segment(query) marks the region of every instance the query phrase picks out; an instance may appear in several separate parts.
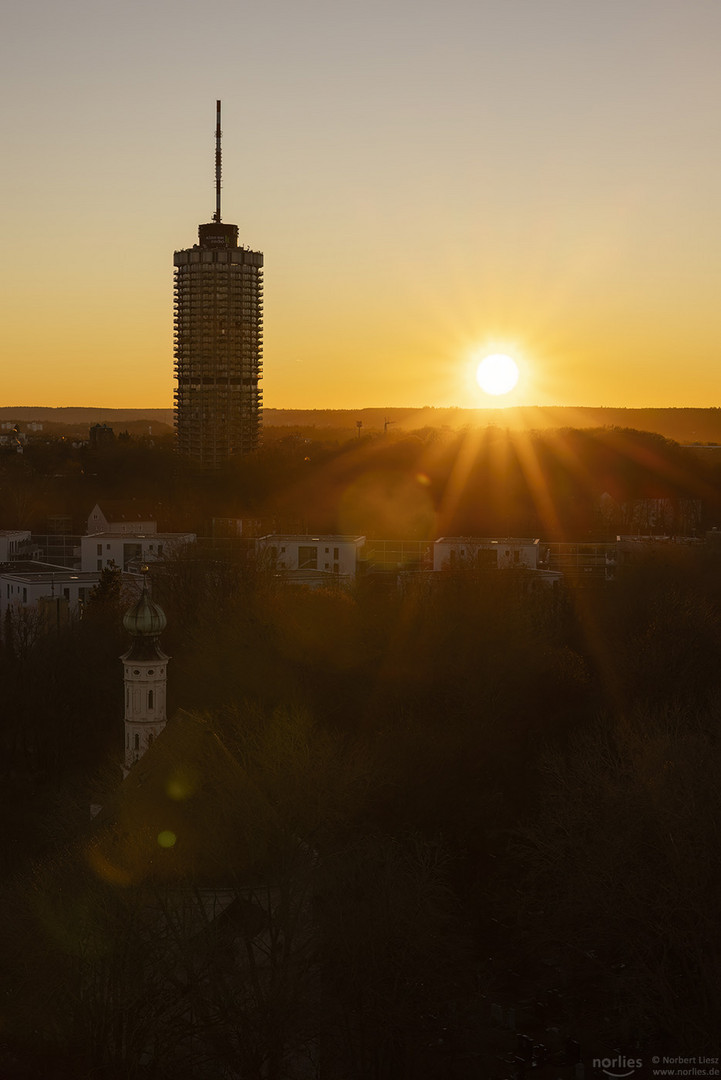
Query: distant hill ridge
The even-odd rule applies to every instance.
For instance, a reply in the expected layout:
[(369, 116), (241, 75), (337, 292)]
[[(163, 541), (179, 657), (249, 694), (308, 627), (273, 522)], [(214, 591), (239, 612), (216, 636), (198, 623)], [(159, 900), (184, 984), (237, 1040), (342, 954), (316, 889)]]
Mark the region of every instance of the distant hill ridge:
[(152, 408), (142, 409), (116, 409), (100, 407), (55, 407), (21, 406), (0, 406), (0, 420), (4, 421), (47, 422), (74, 424), (85, 422), (91, 424), (104, 422), (109, 423), (147, 419), (171, 425), (173, 424), (173, 410)]
[[(264, 424), (270, 427), (305, 427), (347, 429), (350, 437), (356, 433), (358, 421), (362, 421), (361, 434), (384, 429), (384, 425), (392, 425), (391, 430), (416, 430), (426, 427), (451, 428), (496, 426), (513, 429), (586, 428), (615, 426), (655, 432), (680, 442), (721, 442), (721, 408), (643, 408), (536, 406), (489, 409), (440, 408), (433, 407), (415, 408), (378, 407), (330, 410), (264, 408)], [(173, 426), (173, 409), (118, 409), (99, 407), (61, 407), (1, 406), (0, 421), (44, 422), (64, 424), (107, 423), (112, 426), (144, 420)]]
[(356, 434), (358, 421), (362, 421), (361, 433), (384, 429), (384, 425), (390, 421), (390, 430), (417, 430), (425, 427), (452, 428), (497, 426), (514, 430), (615, 427), (630, 428), (657, 433), (680, 442), (721, 442), (721, 408), (626, 408), (604, 407), (530, 406), (487, 409), (441, 408), (367, 408), (355, 410), (284, 410), (264, 409), (264, 423), (268, 426), (288, 426), (345, 428)]

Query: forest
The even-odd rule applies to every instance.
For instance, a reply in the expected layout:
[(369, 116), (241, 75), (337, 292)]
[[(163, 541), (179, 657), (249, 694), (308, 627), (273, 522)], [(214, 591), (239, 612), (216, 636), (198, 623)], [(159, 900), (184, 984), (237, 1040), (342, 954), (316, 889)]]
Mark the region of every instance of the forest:
[[(668, 500), (679, 511), (670, 531), (693, 536), (721, 524), (721, 447), (686, 447), (654, 433), (612, 427), (515, 432), (499, 427), (453, 431), (427, 427), (409, 433), (390, 430), (349, 439), (342, 431), (277, 426), (266, 430), (260, 452), (233, 460), (214, 474), (200, 473), (174, 453), (172, 437), (137, 436), (124, 432), (97, 448), (61, 437), (40, 435), (29, 438), (20, 455), (10, 447), (0, 448), (0, 496), (4, 528), (29, 529), (38, 534), (53, 532), (83, 533), (92, 506), (101, 499), (132, 500), (155, 515), (160, 531), (193, 531), (199, 536), (212, 536), (214, 518), (257, 519), (269, 531), (354, 533), (377, 539), (425, 540), (447, 535), (539, 537), (546, 540), (610, 540), (620, 532), (637, 531), (628, 521), (629, 508), (643, 500)], [(692, 502), (700, 508), (688, 522), (683, 507)]]
[[(105, 574), (80, 620), (48, 634), (30, 612), (9, 615), (2, 636), (2, 872), (0, 1074), (4, 1077), (96, 1077), (405, 1080), (575, 1076), (575, 1064), (620, 1053), (649, 1062), (651, 1054), (718, 1054), (721, 931), (718, 914), (721, 856), (721, 563), (713, 545), (697, 545), (676, 558), (670, 548), (639, 561), (616, 583), (532, 588), (523, 572), (463, 570), (407, 580), (363, 575), (349, 588), (307, 590), (290, 587), (247, 549), (187, 548), (153, 571), (152, 594), (166, 612), (170, 722), (153, 749), (157, 770), (169, 762), (191, 795), (176, 814), (205, 856), (203, 880), (177, 847), (172, 879), (164, 876), (161, 854), (143, 855), (157, 804), (148, 802), (146, 823), (118, 801), (123, 733), (123, 614), (131, 600), (112, 571)], [(202, 486), (186, 483), (185, 511), (202, 519), (219, 491), (228, 511), (248, 505), (252, 484), (282, 468), (252, 507), (326, 510), (328, 526), (343, 520), (343, 498), (352, 484), (373, 496), (352, 503), (390, 528), (393, 504), (419, 534), (441, 521), (495, 524), (512, 512), (541, 525), (554, 519), (560, 535), (580, 520), (599, 530), (594, 497), (702, 497), (709, 525), (714, 518), (714, 475), (673, 443), (636, 432), (568, 433), (519, 444), (489, 433), (482, 451), (428, 436), (337, 449), (293, 441)], [(150, 448), (129, 446), (131, 488), (151, 495)], [(207, 914), (209, 864), (233, 902), (219, 918)], [(143, 872), (123, 879), (108, 852), (130, 851)], [(35, 495), (68, 485), (34, 463)], [(13, 459), (2, 474), (3, 490), (12, 491), (20, 467)], [(428, 518), (398, 492), (419, 489)], [(491, 460), (507, 462), (501, 481), (487, 462)], [(90, 821), (90, 804), (103, 805), (97, 826)], [(81, 479), (94, 494), (103, 474)], [(180, 475), (168, 467), (167, 482), (177, 492)]]

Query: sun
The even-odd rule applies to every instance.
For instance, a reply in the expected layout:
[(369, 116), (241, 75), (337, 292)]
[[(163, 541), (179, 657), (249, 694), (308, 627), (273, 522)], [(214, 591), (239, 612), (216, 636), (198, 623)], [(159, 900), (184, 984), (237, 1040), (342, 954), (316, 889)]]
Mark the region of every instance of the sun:
[(509, 392), (516, 386), (519, 376), (519, 370), (515, 361), (507, 354), (494, 353), (484, 357), (478, 365), (476, 372), (476, 379), (478, 384), (485, 393), (495, 396), (500, 396)]

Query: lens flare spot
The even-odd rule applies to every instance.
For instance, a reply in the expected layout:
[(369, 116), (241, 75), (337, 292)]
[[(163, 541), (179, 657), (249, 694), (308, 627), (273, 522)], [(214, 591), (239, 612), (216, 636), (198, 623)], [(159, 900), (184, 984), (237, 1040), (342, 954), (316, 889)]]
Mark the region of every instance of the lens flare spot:
[(171, 830), (162, 830), (158, 836), (158, 842), (159, 846), (168, 849), (173, 847), (176, 843), (177, 837)]
[(197, 777), (192, 771), (181, 769), (170, 776), (166, 784), (166, 793), (168, 797), (176, 801), (182, 801), (188, 798), (194, 794), (197, 787)]
[(349, 484), (342, 496), (339, 506), (339, 520), (340, 532), (357, 535), (396, 536), (402, 535), (412, 539), (429, 535), (434, 528), (435, 510), (427, 485), (419, 481), (414, 471), (409, 473), (394, 469), (368, 471)]

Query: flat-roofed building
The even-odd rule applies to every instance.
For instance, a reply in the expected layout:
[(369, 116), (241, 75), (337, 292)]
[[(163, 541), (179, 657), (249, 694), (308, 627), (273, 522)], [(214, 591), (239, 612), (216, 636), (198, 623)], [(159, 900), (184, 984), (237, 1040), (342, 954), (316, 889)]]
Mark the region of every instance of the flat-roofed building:
[(31, 557), (33, 547), (30, 530), (0, 530), (0, 563), (6, 563), (19, 559)]
[(93, 587), (98, 583), (100, 576), (98, 572), (83, 572), (61, 567), (49, 567), (38, 564), (43, 569), (33, 569), (30, 563), (26, 569), (17, 564), (6, 572), (0, 572), (0, 618), (4, 617), (9, 608), (20, 609), (46, 607), (54, 601), (66, 607), (70, 614), (79, 614)]
[(540, 539), (518, 538), (443, 537), (436, 540), (433, 546), (433, 571), (460, 569), (506, 569), (521, 568), (537, 570), (539, 563)]
[(617, 561), (617, 542), (568, 542), (543, 542), (543, 562), (547, 569), (562, 573), (564, 579), (577, 585), (596, 585), (614, 581)]
[(136, 562), (149, 564), (161, 561), (170, 553), (195, 542), (196, 533), (133, 533), (101, 532), (81, 538), (81, 570), (86, 571), (100, 571), (110, 565), (127, 570)]
[(330, 579), (350, 580), (356, 576), (361, 552), (365, 543), (365, 537), (333, 534), (301, 535), (272, 534), (258, 539), (256, 548), (260, 554), (267, 553), (277, 571), (284, 573), (288, 580), (304, 584), (322, 584)]

